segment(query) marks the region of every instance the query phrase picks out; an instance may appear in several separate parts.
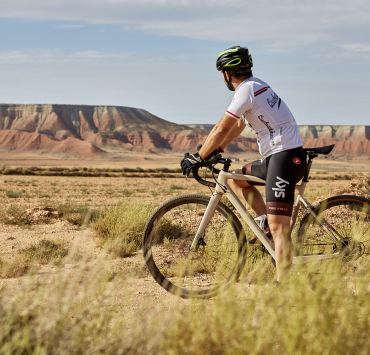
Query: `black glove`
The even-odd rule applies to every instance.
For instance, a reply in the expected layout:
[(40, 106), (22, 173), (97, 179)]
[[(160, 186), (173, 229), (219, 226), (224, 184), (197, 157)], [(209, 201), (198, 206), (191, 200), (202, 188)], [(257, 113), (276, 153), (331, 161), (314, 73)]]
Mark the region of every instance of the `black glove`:
[(186, 153), (180, 164), (183, 175), (189, 176), (189, 175), (193, 168), (199, 165), (202, 161), (198, 153), (192, 153), (194, 154), (188, 153)]
[[(207, 160), (211, 158), (212, 157), (217, 154), (224, 153), (224, 149), (220, 146), (218, 147), (213, 151), (209, 154), (209, 156), (204, 160)], [(198, 144), (197, 147), (197, 152), (199, 152), (202, 147), (202, 144)]]

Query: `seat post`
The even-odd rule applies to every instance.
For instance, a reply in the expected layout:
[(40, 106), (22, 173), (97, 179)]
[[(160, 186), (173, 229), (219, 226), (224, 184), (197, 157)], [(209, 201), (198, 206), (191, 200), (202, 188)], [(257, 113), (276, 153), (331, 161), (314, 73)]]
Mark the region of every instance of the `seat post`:
[(308, 162), (307, 166), (306, 171), (305, 173), (302, 181), (304, 182), (308, 182), (309, 181), (308, 178), (312, 164), (312, 160), (317, 157), (318, 157), (318, 154), (308, 154)]

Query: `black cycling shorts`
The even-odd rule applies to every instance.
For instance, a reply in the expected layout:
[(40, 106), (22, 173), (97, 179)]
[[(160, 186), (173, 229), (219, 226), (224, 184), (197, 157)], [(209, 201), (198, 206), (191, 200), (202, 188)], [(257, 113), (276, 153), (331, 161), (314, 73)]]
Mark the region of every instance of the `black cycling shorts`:
[[(294, 203), (294, 192), (296, 183), (300, 181), (304, 175), (307, 165), (306, 154), (302, 147), (300, 147), (276, 153), (263, 160), (259, 160), (252, 162), (249, 168), (251, 175), (258, 177), (266, 181), (266, 203), (267, 213), (269, 214), (290, 216), (292, 213), (292, 207)], [(244, 166), (243, 173), (247, 173)]]

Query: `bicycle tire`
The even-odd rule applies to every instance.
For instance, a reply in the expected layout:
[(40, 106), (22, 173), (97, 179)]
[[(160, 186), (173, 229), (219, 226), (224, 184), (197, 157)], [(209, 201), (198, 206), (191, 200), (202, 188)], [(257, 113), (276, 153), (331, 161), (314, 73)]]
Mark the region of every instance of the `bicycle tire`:
[[(209, 202), (210, 197), (199, 195), (185, 195), (167, 201), (156, 210), (146, 224), (143, 237), (143, 253), (146, 264), (152, 276), (158, 284), (171, 293), (184, 298), (208, 298), (215, 295), (239, 277), (245, 263), (245, 250), (246, 240), (243, 228), (239, 220), (232, 210), (220, 201), (217, 206), (214, 214), (207, 227), (203, 242), (198, 251), (190, 251), (189, 245), (193, 239), (203, 213)], [(228, 265), (227, 257), (231, 256), (232, 265)], [(218, 267), (212, 264), (221, 259)], [(225, 267), (225, 275), (221, 274)], [(205, 261), (198, 261), (203, 257)], [(181, 263), (186, 266), (180, 268)], [(220, 249), (215, 252), (216, 246)], [(229, 251), (230, 247), (230, 255), (226, 255)], [(226, 270), (227, 265), (231, 267)], [(207, 263), (211, 264), (210, 268)]]
[(302, 218), (297, 235), (297, 246), (296, 253), (299, 255), (334, 255), (334, 253), (338, 253), (344, 261), (356, 258), (364, 254), (370, 240), (370, 200), (362, 196), (350, 195), (337, 195), (324, 200), (315, 205), (313, 210), (320, 220), (325, 219), (336, 231), (341, 238), (335, 241), (319, 224), (309, 212)]

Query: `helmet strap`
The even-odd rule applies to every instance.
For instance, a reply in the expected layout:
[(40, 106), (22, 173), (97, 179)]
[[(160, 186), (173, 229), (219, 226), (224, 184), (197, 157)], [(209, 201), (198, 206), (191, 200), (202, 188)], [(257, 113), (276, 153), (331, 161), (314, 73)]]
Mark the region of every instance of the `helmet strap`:
[(227, 87), (230, 91), (235, 91), (235, 90), (231, 81), (231, 80), (230, 76), (229, 79), (226, 74), (226, 71), (223, 71), (224, 80)]

